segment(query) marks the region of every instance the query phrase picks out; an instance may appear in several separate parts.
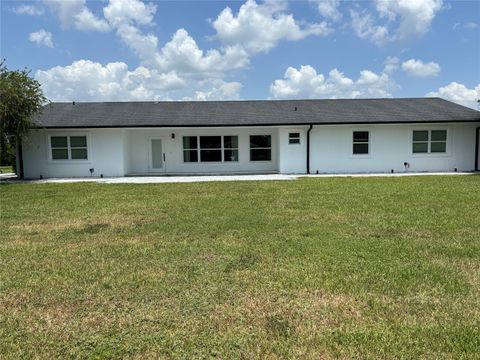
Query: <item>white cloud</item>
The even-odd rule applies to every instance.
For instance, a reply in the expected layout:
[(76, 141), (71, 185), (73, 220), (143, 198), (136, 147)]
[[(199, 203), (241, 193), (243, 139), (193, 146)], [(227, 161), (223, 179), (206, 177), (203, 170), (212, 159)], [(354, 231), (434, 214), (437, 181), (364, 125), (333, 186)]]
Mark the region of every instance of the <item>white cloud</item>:
[(45, 71), (41, 70), (36, 72), (35, 77), (42, 85), (45, 95), (53, 101), (116, 101), (139, 100), (160, 100), (170, 91), (186, 87), (184, 80), (180, 79), (175, 72), (161, 73), (141, 66), (132, 71), (128, 70), (127, 64), (120, 62), (107, 63), (104, 67), (99, 63), (88, 60), (79, 60), (66, 67), (57, 66)]
[(39, 46), (43, 45), (52, 48), (54, 47), (53, 43), (52, 34), (48, 32), (43, 29), (39, 30), (40, 31), (30, 33), (29, 35), (29, 39), (30, 41), (35, 43)]
[(390, 74), (399, 68), (400, 59), (396, 57), (394, 57), (388, 56), (384, 63), (384, 72), (388, 74)]
[(64, 28), (72, 27), (72, 26), (79, 30), (86, 31), (91, 31), (108, 32), (110, 28), (107, 22), (103, 19), (96, 17), (86, 5), (86, 0), (44, 0), (45, 4), (51, 9), (51, 11), (57, 15), (61, 23)]
[(27, 5), (28, 4), (23, 4), (14, 8), (13, 11), (17, 14), (23, 15), (38, 16), (44, 14), (44, 9), (31, 4)]
[(338, 21), (342, 16), (341, 12), (338, 9), (340, 5), (340, 0), (310, 0), (317, 5), (317, 8), (319, 12), (322, 16), (326, 18), (334, 21)]
[(350, 13), (352, 22), (352, 26), (357, 36), (363, 39), (369, 40), (378, 46), (381, 46), (390, 41), (392, 41), (392, 37), (390, 36), (388, 28), (386, 26), (376, 25), (374, 17), (369, 13), (365, 11), (360, 13), (351, 9)]
[(472, 22), (468, 22), (466, 23), (455, 23), (453, 27), (453, 30), (462, 30), (460, 29), (469, 30), (473, 30), (479, 27), (478, 23)]
[(225, 8), (212, 23), (217, 33), (217, 36), (223, 44), (232, 45), (241, 45), (251, 54), (262, 52), (266, 53), (274, 47), (282, 40), (299, 40), (311, 35), (328, 35), (331, 31), (325, 22), (300, 26), (298, 22), (294, 19), (293, 15), (285, 13), (287, 5), (285, 1), (268, 1), (259, 5), (253, 0), (248, 0), (240, 8), (237, 15), (234, 15), (232, 11), (229, 7)]
[(312, 66), (302, 66), (298, 69), (291, 67), (287, 69), (284, 75), (284, 79), (274, 81), (270, 87), (270, 92), (273, 98), (281, 99), (294, 98), (366, 98), (391, 97), (390, 89), (396, 85), (386, 73), (377, 74), (369, 70), (362, 70), (357, 80), (350, 79), (337, 69), (331, 70), (326, 78), (323, 74), (317, 72)]
[(156, 57), (156, 63), (159, 68), (165, 71), (175, 68), (181, 73), (193, 76), (220, 76), (227, 70), (242, 68), (248, 66), (248, 57), (243, 48), (236, 46), (232, 46), (225, 48), (222, 52), (216, 49), (212, 49), (205, 52), (199, 48), (194, 39), (183, 29), (179, 29), (173, 36), (171, 40), (160, 50)]
[(419, 1), (413, 0), (376, 0), (376, 7), (381, 17), (385, 17), (390, 21), (398, 20), (398, 27), (396, 32), (399, 39), (404, 39), (413, 36), (421, 35), (428, 31), (431, 24), (437, 13), (442, 9), (443, 1), (441, 0), (423, 0)]
[(151, 4), (146, 5), (138, 0), (132, 0), (127, 2), (120, 0), (112, 0), (104, 9), (105, 17), (116, 30), (119, 37), (141, 60), (143, 65), (151, 67), (163, 72), (175, 71), (185, 77), (221, 77), (226, 70), (246, 67), (249, 61), (246, 52), (240, 46), (228, 46), (219, 50), (213, 49), (206, 51), (201, 50), (195, 41), (185, 29), (178, 29), (169, 41), (162, 48), (158, 49), (158, 38), (152, 34), (145, 34), (139, 29), (140, 25), (147, 26), (153, 24), (153, 18), (157, 8)]
[(103, 10), (105, 18), (109, 21), (112, 26), (118, 27), (124, 24), (153, 25), (153, 21), (156, 10), (156, 6), (151, 3), (146, 4), (138, 0), (110, 0), (108, 5)]
[(470, 107), (477, 110), (479, 109), (477, 101), (480, 99), (480, 83), (472, 89), (467, 88), (465, 85), (456, 82), (452, 82), (444, 87), (440, 87), (437, 91), (432, 91), (425, 95), (427, 97), (440, 97), (460, 104), (466, 106)]
[(222, 80), (218, 80), (213, 83), (211, 88), (207, 90), (201, 91), (196, 91), (194, 97), (186, 97), (182, 100), (195, 100), (199, 101), (218, 100), (236, 100), (240, 99), (239, 91), (241, 90), (242, 84), (238, 82), (226, 82)]
[(420, 36), (428, 31), (436, 15), (442, 8), (443, 4), (443, 0), (375, 0), (375, 7), (377, 16), (366, 10), (359, 12), (351, 9), (352, 26), (359, 37), (363, 39), (367, 39), (379, 46), (381, 46), (388, 42), (403, 40)]
[(408, 75), (416, 77), (421, 77), (436, 76), (440, 73), (441, 69), (438, 63), (432, 62), (424, 63), (423, 61), (415, 59), (410, 59), (402, 63), (402, 68)]

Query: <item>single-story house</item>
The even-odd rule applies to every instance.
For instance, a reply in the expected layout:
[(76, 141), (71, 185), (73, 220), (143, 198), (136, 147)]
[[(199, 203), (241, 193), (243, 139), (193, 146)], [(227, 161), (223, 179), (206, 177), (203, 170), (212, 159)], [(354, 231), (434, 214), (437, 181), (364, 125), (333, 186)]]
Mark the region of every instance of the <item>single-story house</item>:
[(295, 174), (320, 173), (417, 172), (439, 172), (470, 171), (479, 170), (479, 150), (480, 112), (439, 98), (406, 98), (396, 99), (282, 100), (249, 101), (165, 102), (117, 102), (53, 103), (46, 106), (35, 118), (35, 127), (19, 147), (18, 165), (25, 178), (149, 175), (198, 174), (276, 173)]

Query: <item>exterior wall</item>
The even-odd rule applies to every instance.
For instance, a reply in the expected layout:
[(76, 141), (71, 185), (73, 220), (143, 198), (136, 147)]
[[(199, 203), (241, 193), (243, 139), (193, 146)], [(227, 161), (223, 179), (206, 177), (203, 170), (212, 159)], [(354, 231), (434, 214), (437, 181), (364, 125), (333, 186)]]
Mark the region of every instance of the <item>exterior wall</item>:
[[(132, 129), (126, 130), (128, 139), (127, 145), (129, 156), (126, 168), (133, 174), (139, 174), (152, 173), (150, 147), (150, 138), (161, 138), (166, 160), (164, 166), (165, 172), (169, 174), (219, 173), (251, 173), (274, 172), (278, 171), (278, 128), (264, 128), (213, 128), (149, 129)], [(183, 158), (183, 136), (196, 136), (199, 135), (209, 135), (238, 136), (239, 148), (239, 162), (197, 163), (184, 163)], [(249, 135), (272, 135), (272, 161), (250, 161)], [(175, 134), (174, 140), (171, 135)]]
[[(297, 127), (279, 128), (279, 169), (280, 173), (289, 174), (305, 174), (307, 170), (306, 167), (306, 133), (309, 128), (304, 126), (302, 127)], [(289, 144), (289, 133), (300, 133), (300, 144)]]
[[(101, 173), (105, 176), (121, 176), (125, 175), (123, 155), (122, 129), (99, 129), (79, 130), (35, 130), (30, 133), (27, 139), (22, 142), (23, 148), (24, 174), (24, 178), (39, 178), (41, 174), (44, 177), (86, 177), (91, 176), (89, 169), (94, 167), (94, 176), (100, 176)], [(48, 142), (51, 135), (87, 135), (88, 156), (88, 160), (54, 161), (50, 160), (50, 147)]]
[[(474, 171), (475, 141), (475, 129), (479, 124), (418, 124), (408, 125), (399, 125), (345, 126), (315, 126), (311, 132), (311, 173), (337, 173), (388, 172), (392, 169), (396, 172), (419, 172), (452, 171), (456, 168), (460, 171)], [(434, 130), (437, 129), (447, 129), (447, 154), (412, 154), (412, 130)], [(370, 155), (352, 155), (352, 137), (355, 130), (364, 131), (370, 131)], [(411, 165), (407, 170), (403, 165), (406, 161)]]
[[(90, 177), (89, 169), (94, 168), (94, 176), (123, 176), (127, 174), (172, 174), (259, 173), (273, 172), (302, 174), (306, 172), (306, 142), (307, 126), (293, 127), (220, 128), (132, 129), (34, 130), (23, 143), (23, 154), (24, 174), (25, 178), (54, 177)], [(366, 126), (328, 125), (314, 126), (310, 134), (310, 173), (390, 172), (392, 168), (396, 172), (452, 171), (456, 168), (460, 171), (472, 171), (475, 166), (475, 143), (476, 129), (480, 123), (470, 124), (377, 125)], [(197, 135), (229, 135), (238, 136), (239, 144), (239, 162), (197, 163), (184, 163), (183, 158), (183, 148), (182, 137)], [(86, 135), (88, 146), (88, 161), (50, 161), (49, 135)], [(447, 129), (447, 154), (412, 154), (412, 133), (415, 129), (424, 130)], [(272, 161), (250, 162), (249, 135), (272, 135)], [(370, 132), (370, 153), (366, 155), (352, 155), (352, 133), (356, 130), (366, 130)], [(150, 142), (151, 138), (161, 138), (166, 159), (162, 171), (152, 169)], [(300, 133), (301, 144), (289, 144), (289, 135), (292, 131)], [(411, 166), (406, 170), (403, 162), (408, 162)]]

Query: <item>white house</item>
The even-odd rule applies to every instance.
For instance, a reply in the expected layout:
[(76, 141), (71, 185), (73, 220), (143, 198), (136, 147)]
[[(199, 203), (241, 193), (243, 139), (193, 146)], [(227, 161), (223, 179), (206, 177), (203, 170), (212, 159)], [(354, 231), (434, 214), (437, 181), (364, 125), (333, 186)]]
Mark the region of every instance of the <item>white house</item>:
[(332, 173), (472, 171), (479, 169), (480, 112), (437, 98), (391, 99), (250, 101), (183, 102), (146, 102), (54, 103), (47, 105), (35, 119), (36, 126), (22, 143), (18, 152), (19, 167), (25, 178), (67, 177), (186, 174), (273, 173)]

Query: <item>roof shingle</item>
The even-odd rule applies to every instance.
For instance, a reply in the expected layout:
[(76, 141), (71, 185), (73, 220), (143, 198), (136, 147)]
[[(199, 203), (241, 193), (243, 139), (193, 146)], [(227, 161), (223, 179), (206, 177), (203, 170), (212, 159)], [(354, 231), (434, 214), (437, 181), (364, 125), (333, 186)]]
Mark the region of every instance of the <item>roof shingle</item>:
[(239, 126), (291, 125), (306, 124), (358, 124), (381, 123), (472, 122), (480, 121), (480, 112), (439, 98), (406, 98), (402, 99), (352, 99), (318, 100), (280, 100), (192, 102), (188, 101), (168, 102), (110, 102), (52, 103), (44, 107), (43, 111), (34, 118), (35, 122), (39, 128), (85, 128), (108, 127), (172, 127)]

